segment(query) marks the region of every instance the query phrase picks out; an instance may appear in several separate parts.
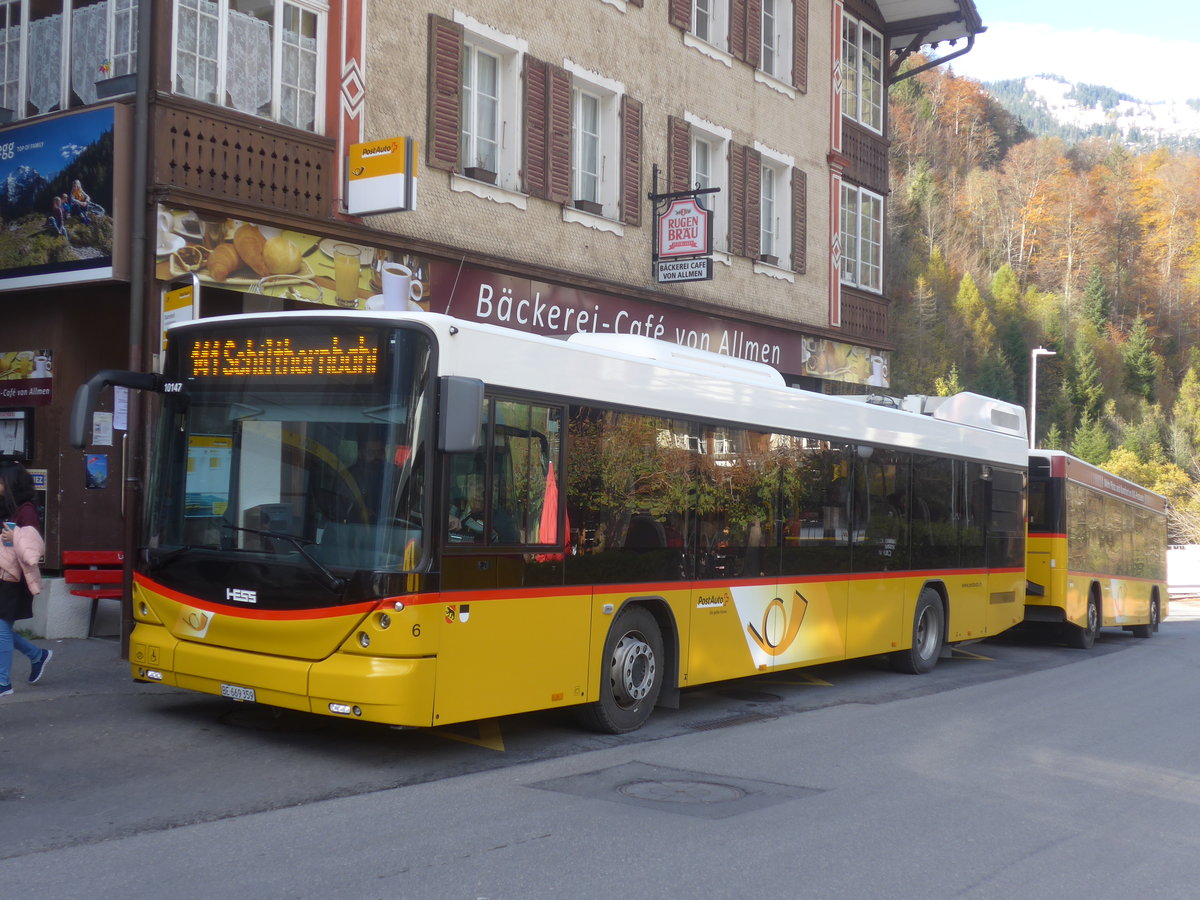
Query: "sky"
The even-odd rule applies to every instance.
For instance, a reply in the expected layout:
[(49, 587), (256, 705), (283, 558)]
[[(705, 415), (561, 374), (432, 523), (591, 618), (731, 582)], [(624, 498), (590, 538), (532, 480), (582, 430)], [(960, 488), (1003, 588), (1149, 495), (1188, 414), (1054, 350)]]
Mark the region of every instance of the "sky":
[(987, 30), (977, 36), (973, 50), (948, 64), (955, 74), (983, 81), (999, 80), (1041, 74), (1057, 74), (1071, 81), (1108, 86), (1143, 100), (1160, 100), (1200, 98), (1200, 3), (1191, 0), (973, 0)]

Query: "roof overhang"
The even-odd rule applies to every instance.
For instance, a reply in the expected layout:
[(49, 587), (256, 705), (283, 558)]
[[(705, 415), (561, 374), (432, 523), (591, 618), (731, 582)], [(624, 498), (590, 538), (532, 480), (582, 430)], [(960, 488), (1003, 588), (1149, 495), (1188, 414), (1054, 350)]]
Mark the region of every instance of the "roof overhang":
[(889, 50), (895, 52), (914, 52), (917, 48), (970, 37), (985, 30), (973, 0), (875, 0), (885, 22), (884, 28)]
[[(888, 67), (889, 83), (909, 77), (932, 66), (939, 65), (968, 52), (973, 47), (975, 35), (986, 30), (972, 0), (875, 0), (884, 20), (884, 33), (891, 59)], [(897, 73), (904, 60), (924, 47), (934, 48), (943, 43), (952, 44), (951, 51), (924, 65), (909, 70), (899, 77)], [(952, 46), (965, 38), (965, 44)]]

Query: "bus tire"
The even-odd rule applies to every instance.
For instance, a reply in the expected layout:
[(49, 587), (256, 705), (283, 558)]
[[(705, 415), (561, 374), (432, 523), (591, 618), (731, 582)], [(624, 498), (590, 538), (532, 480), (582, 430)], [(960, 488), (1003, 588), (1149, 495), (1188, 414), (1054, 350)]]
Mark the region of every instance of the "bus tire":
[(945, 611), (941, 597), (933, 588), (927, 587), (920, 592), (914, 612), (911, 648), (890, 654), (890, 662), (895, 670), (909, 674), (922, 674), (933, 670), (940, 655), (944, 639), (945, 623)]
[(619, 734), (639, 729), (649, 717), (658, 699), (662, 687), (665, 661), (661, 631), (653, 614), (642, 606), (629, 606), (618, 614), (610, 629), (605, 643), (599, 688), (599, 699), (580, 708), (579, 719), (587, 728), (606, 733)]
[(1099, 601), (1096, 593), (1093, 589), (1089, 594), (1086, 616), (1086, 625), (1081, 627), (1067, 622), (1065, 628), (1067, 644), (1076, 649), (1087, 650), (1092, 648), (1099, 632), (1100, 626), (1100, 612)]
[(1145, 624), (1132, 626), (1131, 631), (1134, 636), (1140, 638), (1150, 638), (1158, 628), (1160, 615), (1158, 597), (1153, 597), (1150, 602), (1149, 621)]

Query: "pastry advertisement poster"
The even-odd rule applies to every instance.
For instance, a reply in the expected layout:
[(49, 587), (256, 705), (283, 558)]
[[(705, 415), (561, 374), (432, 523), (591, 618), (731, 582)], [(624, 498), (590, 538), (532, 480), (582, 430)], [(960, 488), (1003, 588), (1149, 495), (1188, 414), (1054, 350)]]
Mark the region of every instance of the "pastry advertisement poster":
[(216, 288), (335, 307), (365, 310), (382, 309), (382, 267), (389, 262), (401, 263), (413, 271), (415, 280), (423, 282), (422, 296), (430, 297), (429, 259), (402, 252), (360, 244), (338, 237), (314, 235), (256, 221), (217, 217), (186, 208), (161, 205), (157, 206), (156, 252), (156, 279), (180, 284), (191, 275), (202, 289)]

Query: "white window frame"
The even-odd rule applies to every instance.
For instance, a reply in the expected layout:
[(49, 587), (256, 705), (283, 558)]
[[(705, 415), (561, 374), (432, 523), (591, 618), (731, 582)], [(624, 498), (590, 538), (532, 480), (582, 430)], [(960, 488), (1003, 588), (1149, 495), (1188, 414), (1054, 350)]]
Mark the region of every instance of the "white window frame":
[(691, 166), (689, 188), (697, 185), (702, 188), (713, 187), (719, 188), (718, 192), (700, 195), (700, 202), (713, 214), (713, 250), (729, 253), (729, 193), (728, 176), (731, 133), (711, 127), (705, 128), (691, 121)]
[(884, 63), (884, 39), (878, 30), (844, 13), (842, 35), (842, 111), (844, 115), (876, 133), (883, 133)]
[[(791, 269), (792, 242), (792, 205), (791, 164), (766, 155), (759, 147), (761, 158), (760, 207), (760, 255), (776, 256), (778, 268)], [(767, 196), (768, 172), (774, 188), (774, 195), (769, 201)]]
[[(497, 145), (496, 187), (511, 194), (519, 193), (521, 189), (519, 178), (520, 143), (519, 98), (521, 63), (526, 47), (524, 42), (480, 23), (460, 13), (455, 13), (455, 22), (463, 26), (463, 65), (477, 51), (483, 51), (495, 57), (498, 61), (497, 109), (495, 122), (491, 134)], [(473, 167), (476, 161), (465, 154), (460, 158), (463, 169)], [(468, 103), (464, 92), (462, 112), (465, 119), (468, 114)], [(464, 126), (460, 121), (460, 141)]]
[(723, 50), (728, 50), (728, 10), (729, 0), (691, 0), (692, 4), (690, 33), (698, 39)]
[(18, 117), (24, 109), (24, 93), (22, 89), (26, 67), (22, 50), (25, 16), (25, 4), (19, 0), (2, 4), (6, 15), (11, 14), (11, 19), (6, 20), (0, 19), (0, 26), (4, 26), (4, 39), (0, 46), (0, 73), (10, 72), (9, 59), (16, 56), (16, 71), (14, 80), (3, 79), (0, 83), (0, 105), (12, 109)]
[(465, 40), (462, 61), (462, 118), (460, 132), (460, 150), (464, 169), (481, 169), (498, 174), (501, 169), (502, 123), (501, 100), (503, 60), (488, 47)]
[(841, 244), (840, 250), (841, 266), (840, 279), (842, 283), (877, 293), (882, 293), (883, 236), (884, 213), (883, 197), (864, 188), (841, 182), (840, 220)]
[[(564, 68), (572, 75), (572, 173), (572, 200), (589, 200), (599, 204), (603, 218), (617, 219), (619, 214), (621, 168), (620, 127), (620, 105), (625, 89), (623, 84), (586, 70), (569, 60), (564, 60)], [(580, 129), (581, 104), (585, 103), (585, 97), (595, 101), (598, 115), (598, 130), (593, 138), (597, 155), (596, 188), (594, 197), (584, 194), (583, 142), (590, 138)]]
[(792, 75), (793, 6), (791, 0), (762, 0), (762, 33), (760, 63), (759, 69), (765, 74), (785, 83), (790, 83)]
[[(30, 0), (13, 0), (3, 4), (8, 19), (0, 18), (0, 27), (4, 32), (4, 39), (0, 46), (0, 73), (13, 72), (12, 80), (0, 80), (0, 105), (12, 111), (14, 119), (28, 118), (26, 107), (30, 94), (31, 81), (29, 36), (31, 20)], [(98, 68), (90, 77), (95, 81), (136, 71), (137, 0), (121, 0), (125, 5), (118, 10), (116, 0), (106, 3), (105, 18), (107, 25), (101, 59), (107, 62), (109, 67), (107, 75)], [(59, 75), (60, 92), (56, 105), (48, 112), (83, 106), (72, 88), (72, 79), (79, 74), (73, 71), (72, 18), (75, 8), (72, 0), (62, 0), (57, 9), (50, 7), (39, 11), (39, 19), (55, 15), (62, 15)], [(126, 48), (117, 53), (116, 33), (121, 29), (126, 35)]]
[[(271, 0), (271, 35), (272, 87), (269, 108), (266, 112), (249, 113), (276, 122), (320, 134), (324, 127), (324, 89), (328, 31), (328, 5), (320, 0)], [(314, 15), (317, 23), (312, 88), (303, 87), (304, 92), (312, 96), (314, 113), (311, 129), (304, 124), (287, 122), (283, 117), (283, 66), (285, 9), (292, 6), (302, 13)], [(225, 101), (228, 74), (228, 21), (230, 13), (230, 0), (218, 0), (210, 5), (200, 0), (197, 4), (197, 15), (212, 18), (212, 9), (199, 10), (201, 6), (215, 6), (217, 23), (216, 98), (194, 97), (199, 100), (231, 108)], [(180, 1), (173, 2), (171, 89), (183, 96), (189, 96), (180, 90), (178, 79), (181, 68), (181, 52), (201, 60), (198, 48), (185, 48), (180, 45)]]

